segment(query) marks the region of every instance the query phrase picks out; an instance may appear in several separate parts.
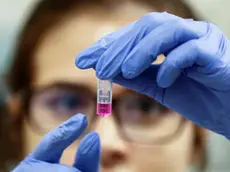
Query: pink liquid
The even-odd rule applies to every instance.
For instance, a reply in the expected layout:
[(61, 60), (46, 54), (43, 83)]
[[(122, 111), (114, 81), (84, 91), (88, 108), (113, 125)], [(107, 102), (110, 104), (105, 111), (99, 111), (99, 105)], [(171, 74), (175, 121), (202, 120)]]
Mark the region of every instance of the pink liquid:
[(98, 103), (97, 106), (97, 114), (102, 117), (105, 117), (111, 115), (112, 111), (112, 105), (110, 104), (104, 104)]

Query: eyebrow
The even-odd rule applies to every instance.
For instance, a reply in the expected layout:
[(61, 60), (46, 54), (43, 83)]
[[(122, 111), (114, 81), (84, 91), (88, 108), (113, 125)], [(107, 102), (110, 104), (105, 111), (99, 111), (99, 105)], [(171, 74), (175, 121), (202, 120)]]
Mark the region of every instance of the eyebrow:
[[(90, 95), (97, 96), (97, 90), (91, 86), (90, 86), (87, 84), (79, 83), (75, 82), (61, 81), (56, 81), (58, 82), (54, 82), (40, 86), (35, 87), (35, 92), (40, 93), (42, 93), (48, 90), (57, 89), (73, 90), (80, 90), (80, 92), (89, 94)], [(113, 94), (113, 99), (116, 99), (120, 97), (125, 94), (129, 93), (134, 94), (139, 94), (126, 88), (124, 88), (124, 89), (120, 91), (115, 94)]]
[(82, 90), (82, 91), (94, 94), (96, 94), (96, 90), (94, 90), (90, 87), (88, 85), (76, 83), (70, 82), (62, 82), (58, 81), (60, 82), (55, 82), (48, 84), (35, 88), (36, 91), (41, 92), (52, 89), (58, 89), (75, 90)]

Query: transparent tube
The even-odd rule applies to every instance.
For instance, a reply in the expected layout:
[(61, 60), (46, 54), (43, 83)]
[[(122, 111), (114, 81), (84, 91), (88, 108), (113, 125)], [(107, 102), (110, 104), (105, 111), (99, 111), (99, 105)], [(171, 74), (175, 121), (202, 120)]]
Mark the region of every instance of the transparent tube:
[(106, 117), (112, 114), (112, 82), (108, 80), (102, 80), (98, 79), (97, 92), (97, 114), (102, 117)]

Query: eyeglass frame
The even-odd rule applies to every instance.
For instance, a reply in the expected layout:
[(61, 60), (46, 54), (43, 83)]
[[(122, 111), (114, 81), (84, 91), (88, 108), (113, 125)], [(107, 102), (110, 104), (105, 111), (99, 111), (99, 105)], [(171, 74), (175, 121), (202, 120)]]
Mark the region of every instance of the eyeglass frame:
[[(113, 116), (117, 130), (122, 139), (130, 143), (132, 143), (144, 145), (162, 145), (170, 143), (171, 141), (180, 136), (184, 129), (186, 120), (184, 117), (180, 116), (180, 121), (178, 126), (174, 133), (169, 136), (165, 137), (164, 139), (154, 140), (147, 143), (148, 142), (135, 141), (128, 136), (124, 130), (122, 126), (121, 121), (116, 113), (114, 113), (115, 110), (113, 110), (113, 115)], [(23, 106), (25, 117), (27, 123), (33, 131), (34, 132), (39, 135), (43, 136), (46, 132), (40, 132), (41, 130), (38, 124), (30, 119), (30, 110), (31, 99), (36, 92), (38, 89), (30, 88), (23, 92), (22, 97), (22, 101), (24, 102)], [(95, 107), (95, 111), (94, 115), (92, 119), (92, 122), (88, 123), (88, 128), (85, 130), (89, 131), (92, 131), (96, 123), (100, 117), (96, 114), (96, 105)], [(120, 98), (116, 99), (113, 98), (112, 102), (113, 106), (113, 109), (114, 109), (116, 109), (116, 105)], [(126, 89), (126, 90), (121, 93), (131, 93), (140, 95), (142, 95), (131, 90)], [(85, 88), (83, 89), (88, 89), (87, 86), (82, 86), (80, 86)], [(95, 105), (97, 100), (95, 93)], [(143, 95), (147, 97), (149, 96)]]

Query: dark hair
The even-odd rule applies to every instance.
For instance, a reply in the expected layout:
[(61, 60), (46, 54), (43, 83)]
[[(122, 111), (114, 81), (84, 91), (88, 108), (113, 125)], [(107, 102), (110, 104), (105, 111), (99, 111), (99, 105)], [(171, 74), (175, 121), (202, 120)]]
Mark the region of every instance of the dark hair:
[[(43, 0), (38, 3), (27, 21), (22, 29), (21, 33), (19, 36), (16, 48), (13, 59), (13, 61), (8, 77), (8, 83), (12, 94), (20, 95), (22, 99), (30, 92), (31, 88), (31, 84), (35, 75), (34, 62), (34, 53), (40, 42), (50, 29), (57, 25), (66, 14), (72, 11), (80, 11), (84, 8), (93, 7), (97, 8), (101, 8), (109, 10), (114, 8), (118, 4), (120, 4), (126, 0), (78, 0)], [(196, 18), (196, 17), (187, 5), (181, 0), (133, 0), (134, 2), (153, 7), (153, 10), (160, 12), (167, 11), (175, 14), (182, 17), (189, 18)], [(20, 116), (10, 125), (14, 128), (10, 128), (18, 138), (21, 138), (21, 131), (22, 115), (18, 115)], [(13, 153), (11, 158), (18, 160), (21, 158), (22, 144), (23, 146), (22, 140), (19, 139), (14, 148), (19, 149)], [(27, 108), (26, 103), (22, 105), (19, 113), (23, 114)], [(6, 148), (6, 150), (10, 150), (12, 148)], [(25, 98), (22, 103), (26, 102)]]

